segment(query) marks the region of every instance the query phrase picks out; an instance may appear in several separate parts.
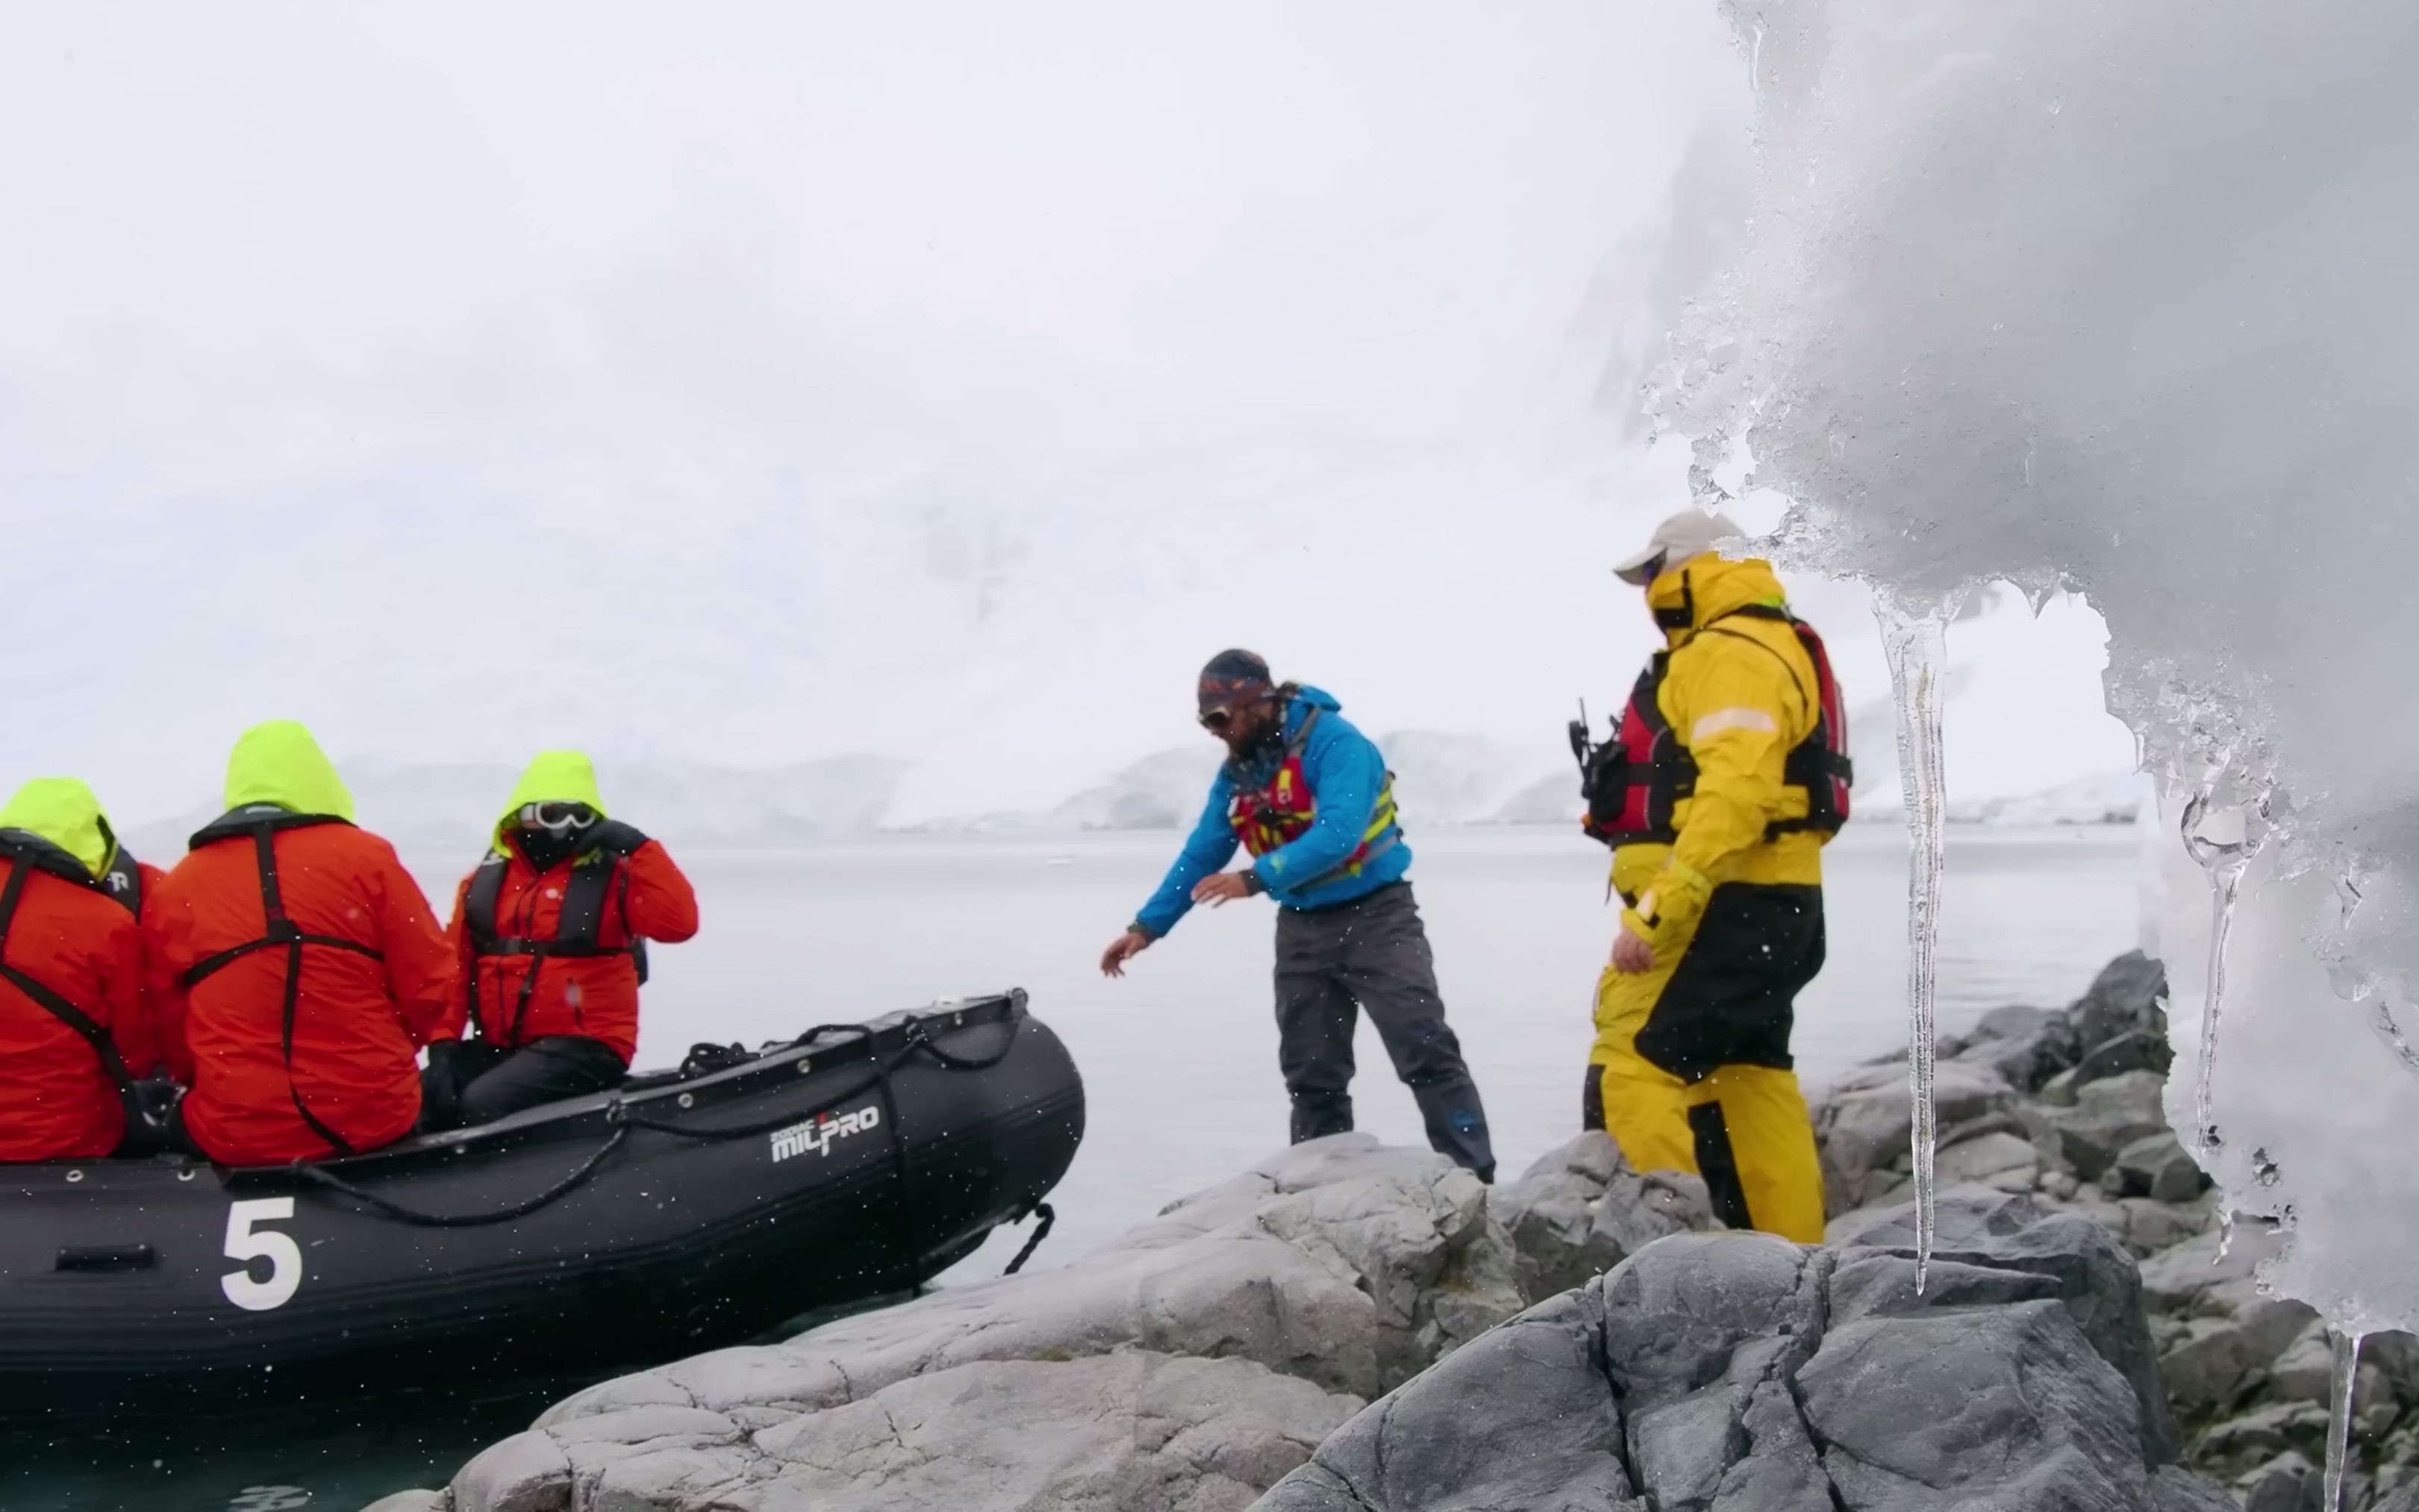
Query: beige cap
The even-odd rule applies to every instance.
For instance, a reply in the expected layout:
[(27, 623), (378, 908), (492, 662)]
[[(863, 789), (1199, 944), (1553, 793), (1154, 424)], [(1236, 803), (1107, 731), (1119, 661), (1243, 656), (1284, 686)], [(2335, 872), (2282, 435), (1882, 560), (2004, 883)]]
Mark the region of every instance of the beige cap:
[(1625, 581), (1641, 586), (1649, 582), (1664, 567), (1712, 550), (1722, 540), (1747, 534), (1725, 515), (1688, 508), (1668, 517), (1656, 527), (1647, 544), (1640, 551), (1614, 565), (1613, 572)]

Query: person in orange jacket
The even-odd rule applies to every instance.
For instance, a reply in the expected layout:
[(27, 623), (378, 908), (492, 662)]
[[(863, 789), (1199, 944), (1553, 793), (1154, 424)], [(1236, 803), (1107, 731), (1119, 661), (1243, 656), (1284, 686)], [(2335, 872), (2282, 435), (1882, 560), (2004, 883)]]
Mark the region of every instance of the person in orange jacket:
[(422, 1107), (417, 1055), (450, 1011), (460, 990), (455, 959), (424, 897), (386, 841), (353, 826), (351, 796), (308, 731), (292, 721), (271, 721), (244, 733), (228, 761), (226, 814), (193, 835), (190, 853), (160, 885), (148, 913), (153, 984), (162, 1013), (162, 1042), (172, 1072), (191, 1086), (177, 1117), (187, 1141), (208, 1158), (237, 1165), (356, 1154), (411, 1134)]
[(618, 1087), (635, 1053), (646, 941), (676, 943), (692, 938), (700, 923), (695, 891), (661, 844), (606, 814), (590, 759), (579, 751), (556, 749), (534, 757), (512, 795), (488, 854), (460, 885), (449, 931), (469, 992), (442, 1038), (476, 1026), (473, 1041), (431, 1044), (426, 1082), (431, 1127), (483, 1123), (532, 1105)]
[(156, 1061), (155, 1036), (144, 992), (144, 942), (138, 916), (162, 873), (133, 859), (118, 843), (90, 788), (73, 779), (37, 779), (24, 784), (0, 811), (0, 1162), (99, 1158), (126, 1145), (135, 1083)]

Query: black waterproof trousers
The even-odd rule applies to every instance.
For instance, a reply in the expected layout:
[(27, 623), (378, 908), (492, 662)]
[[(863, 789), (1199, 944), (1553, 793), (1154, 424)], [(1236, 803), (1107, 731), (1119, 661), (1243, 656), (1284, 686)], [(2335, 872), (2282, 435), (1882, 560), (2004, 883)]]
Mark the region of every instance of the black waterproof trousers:
[(432, 1050), (429, 1066), (423, 1072), (423, 1112), (420, 1128), (430, 1131), (481, 1124), (545, 1103), (581, 1096), (620, 1086), (627, 1072), (619, 1056), (603, 1042), (581, 1036), (547, 1036), (512, 1050), (475, 1041)]
[(1366, 1011), (1394, 1066), (1422, 1110), (1431, 1148), (1491, 1180), (1494, 1159), (1483, 1103), (1445, 1015), (1425, 930), (1409, 883), (1394, 883), (1350, 902), (1313, 910), (1279, 908), (1276, 933), (1275, 983), (1280, 1064), (1291, 1102), (1291, 1138), (1295, 1143), (1353, 1129), (1349, 1084), (1356, 1069), (1353, 1043), (1358, 1011)]

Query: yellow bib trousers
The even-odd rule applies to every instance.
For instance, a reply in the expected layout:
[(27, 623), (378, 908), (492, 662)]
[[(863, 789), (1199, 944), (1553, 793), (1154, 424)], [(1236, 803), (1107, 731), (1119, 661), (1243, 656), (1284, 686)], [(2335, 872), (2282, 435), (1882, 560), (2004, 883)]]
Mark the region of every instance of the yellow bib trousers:
[(1623, 974), (1607, 967), (1597, 984), (1585, 1117), (1612, 1135), (1634, 1169), (1692, 1172), (1705, 1180), (1717, 1215), (1733, 1227), (1753, 1227), (1807, 1244), (1823, 1242), (1825, 1218), (1822, 1179), (1808, 1110), (1788, 1050), (1795, 995), (1820, 969), (1825, 948), (1819, 887), (1730, 884), (1716, 888), (1691, 938), (1643, 973)]

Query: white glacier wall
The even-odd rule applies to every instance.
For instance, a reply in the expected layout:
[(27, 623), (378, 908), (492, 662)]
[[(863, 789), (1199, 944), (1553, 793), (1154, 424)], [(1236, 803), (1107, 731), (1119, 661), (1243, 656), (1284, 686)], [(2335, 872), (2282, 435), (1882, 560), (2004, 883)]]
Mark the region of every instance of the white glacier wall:
[[(1992, 576), (2085, 594), (2111, 628), (2107, 693), (2167, 789), (2170, 837), (2188, 795), (2207, 789), (2218, 810), (2264, 800), (2273, 827), (2243, 878), (2214, 1086), (2212, 1167), (2235, 1202), (2292, 1226), (2296, 1239), (2273, 1277), (2352, 1328), (2419, 1322), (2419, 1166), (2407, 1153), (2419, 1081), (2377, 1026), (2380, 1005), (2409, 1033), (2419, 946), (2409, 894), (2419, 857), (2419, 706), (2401, 673), (2419, 637), (2409, 419), (2419, 408), (2419, 302), (2410, 270), (2419, 218), (2419, 114), (2409, 107), (2408, 60), (2419, 54), (2419, 7), (2385, 0), (2278, 6), (2243, 0), (1727, 0), (1757, 100), (1757, 215), (1752, 243), (1720, 291), (1695, 307), (1656, 382), (1659, 424), (1694, 442), (1700, 495), (1770, 487), (1794, 502), (1782, 535), (1801, 563), (1864, 575), (1926, 599)], [(2176, 986), (2174, 1112), (2190, 1127), (2210, 898), (2167, 886), (2158, 931)]]

